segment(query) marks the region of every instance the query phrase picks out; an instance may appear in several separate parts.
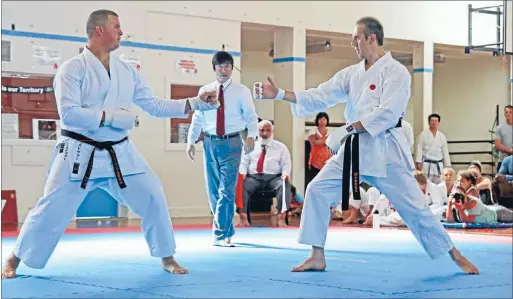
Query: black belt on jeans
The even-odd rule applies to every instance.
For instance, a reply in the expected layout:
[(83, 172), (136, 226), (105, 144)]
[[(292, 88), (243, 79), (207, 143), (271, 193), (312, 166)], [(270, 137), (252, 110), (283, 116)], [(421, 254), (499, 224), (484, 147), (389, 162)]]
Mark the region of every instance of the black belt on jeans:
[(113, 166), (118, 183), (121, 188), (126, 188), (126, 187), (117, 158), (116, 154), (114, 150), (113, 146), (128, 140), (128, 136), (118, 141), (113, 141), (99, 142), (77, 133), (63, 129), (60, 134), (63, 136), (69, 137), (78, 141), (94, 146), (94, 148), (91, 154), (85, 174), (81, 184), (81, 188), (85, 189), (91, 173), (92, 171), (94, 159), (94, 154), (96, 149), (102, 150), (106, 150), (109, 152), (113, 165)]
[(204, 132), (204, 136), (213, 139), (229, 139), (231, 138), (240, 136), (240, 132), (230, 133), (232, 134), (227, 134), (221, 137), (218, 136), (214, 134), (214, 135)]
[[(343, 169), (342, 188), (342, 210), (349, 210), (349, 186), (350, 182), (352, 183), (353, 199), (357, 200), (361, 200), (361, 196), (359, 187), (360, 183), (359, 162), (359, 134), (358, 133), (354, 134), (350, 134), (345, 142), (344, 149)], [(402, 127), (402, 118), (400, 118), (398, 122), (394, 128)], [(352, 166), (352, 172), (350, 171)]]

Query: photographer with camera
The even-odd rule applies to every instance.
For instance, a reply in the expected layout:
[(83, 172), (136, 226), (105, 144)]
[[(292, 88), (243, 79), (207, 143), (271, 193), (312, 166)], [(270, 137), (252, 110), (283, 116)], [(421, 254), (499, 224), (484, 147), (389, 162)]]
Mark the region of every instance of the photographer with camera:
[(479, 192), (476, 187), (477, 181), (475, 176), (469, 171), (462, 171), (458, 173), (458, 179), (454, 189), (450, 194), (446, 214), (447, 222), (480, 223), (513, 222), (513, 211), (499, 205), (492, 205), (494, 206), (485, 205), (480, 199)]

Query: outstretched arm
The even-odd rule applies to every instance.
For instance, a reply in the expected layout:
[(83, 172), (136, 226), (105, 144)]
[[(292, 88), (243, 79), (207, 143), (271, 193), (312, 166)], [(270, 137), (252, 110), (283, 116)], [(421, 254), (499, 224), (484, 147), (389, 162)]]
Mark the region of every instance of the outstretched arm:
[(262, 88), (255, 87), (255, 97), (259, 99), (261, 94), (263, 99), (272, 99), (285, 101), (292, 103), (291, 110), (292, 114), (296, 117), (304, 117), (319, 112), (324, 111), (334, 106), (339, 103), (344, 103), (348, 100), (349, 86), (349, 80), (350, 68), (345, 68), (337, 73), (330, 79), (317, 87), (295, 92), (279, 89), (272, 79), (268, 77), (268, 82), (264, 83)]
[[(152, 90), (143, 77), (138, 72), (134, 71), (136, 82), (134, 101), (134, 103), (146, 112), (155, 117), (170, 118), (187, 118), (190, 111), (195, 110), (202, 110), (217, 109), (216, 92), (212, 91), (200, 93), (197, 97), (177, 100), (163, 99), (158, 99), (154, 94)], [(205, 103), (207, 98), (213, 98), (211, 104)]]

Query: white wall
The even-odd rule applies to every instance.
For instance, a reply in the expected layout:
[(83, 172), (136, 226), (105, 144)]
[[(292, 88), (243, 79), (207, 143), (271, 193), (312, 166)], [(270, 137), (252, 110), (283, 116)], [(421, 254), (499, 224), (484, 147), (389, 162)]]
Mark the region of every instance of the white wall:
[[(433, 111), (441, 115), (440, 129), (446, 136), (448, 140), (489, 140), (494, 137), (489, 132), (492, 128), (496, 114), (496, 105), (500, 105), (499, 116), (500, 121), (504, 121), (503, 107), (510, 102), (510, 91), (511, 85), (508, 81), (509, 73), (508, 67), (503, 67), (501, 57), (488, 57), (478, 58), (472, 59), (449, 59), (443, 64), (435, 64), (433, 78), (434, 89), (433, 94)], [(474, 144), (451, 144), (449, 147), (451, 151), (491, 151), (491, 144), (476, 143)], [(491, 161), (491, 155), (460, 155), (450, 157), (454, 161), (470, 161), (474, 160)], [(488, 166), (485, 171), (489, 171)]]
[[(297, 2), (274, 1), (270, 2), (247, 1), (207, 2), (171, 1), (165, 2), (107, 1), (81, 2), (2, 2), (2, 29), (11, 30), (11, 24), (16, 24), (16, 31), (24, 31), (85, 37), (85, 21), (91, 11), (101, 8), (113, 9), (119, 13), (126, 40), (136, 42), (216, 50), (224, 43), (229, 51), (240, 51), (241, 22), (248, 22), (287, 26), (297, 26), (310, 29), (350, 33), (357, 16), (374, 15), (383, 21), (387, 37), (457, 45), (465, 45), (467, 41), (467, 1), (427, 2), (367, 2), (359, 1), (325, 2), (321, 1)], [(204, 187), (201, 151), (195, 163), (189, 162), (184, 155), (185, 144), (168, 145), (169, 131), (169, 120), (156, 119), (140, 114), (141, 126), (130, 135), (164, 184), (172, 217), (209, 216), (209, 212)], [(142, 64), (141, 72), (148, 79), (156, 94), (161, 97), (169, 96), (170, 83), (201, 85), (214, 79), (210, 62), (212, 54), (193, 54), (181, 52), (124, 47), (118, 51), (140, 59)], [(2, 142), (2, 189), (18, 189), (20, 220), (41, 195), (51, 148), (44, 146), (37, 161), (39, 166), (15, 165), (13, 153), (21, 148)], [(61, 48), (63, 60), (77, 54), (82, 43), (10, 36), (3, 34), (2, 38), (13, 41), (13, 63), (1, 63), (4, 71), (52, 73), (52, 69), (33, 69), (30, 47), (39, 45)], [(313, 87), (344, 66), (344, 62), (320, 60), (308, 57), (306, 87)], [(242, 81), (250, 87), (259, 73), (266, 74), (273, 68), (269, 59), (257, 58), (260, 62), (248, 62), (243, 66), (247, 72), (242, 77)], [(196, 59), (199, 70), (198, 76), (184, 76), (175, 69), (176, 60), (184, 57)], [(266, 103), (256, 106), (262, 118), (273, 118), (272, 104)], [(342, 106), (329, 111), (333, 121), (343, 121)], [(241, 75), (234, 71), (234, 80), (241, 81)], [(236, 65), (240, 65), (240, 57), (236, 57)], [(32, 150), (38, 147), (30, 146), (24, 150)], [(266, 66), (264, 71), (258, 71), (259, 67)]]

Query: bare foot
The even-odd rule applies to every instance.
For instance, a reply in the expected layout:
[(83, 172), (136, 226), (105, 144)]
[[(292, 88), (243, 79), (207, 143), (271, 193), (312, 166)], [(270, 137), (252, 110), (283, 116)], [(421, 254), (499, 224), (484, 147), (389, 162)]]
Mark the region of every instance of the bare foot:
[(311, 257), (310, 257), (301, 264), (297, 266), (292, 268), (291, 272), (297, 272), (316, 271), (324, 271), (326, 268), (326, 263), (324, 259), (315, 259)]
[(240, 219), (240, 224), (238, 224), (242, 227), (249, 227), (250, 225), (249, 220), (248, 222), (248, 217), (246, 213), (242, 213), (242, 211), (239, 215)]
[(358, 217), (354, 216), (353, 215), (355, 214), (350, 214), (352, 215), (348, 218), (342, 221), (341, 224), (357, 224), (358, 220)]
[(163, 268), (164, 270), (173, 274), (187, 274), (190, 272), (189, 271), (181, 266), (176, 262), (172, 256), (171, 257), (163, 258), (162, 257)]
[(13, 254), (12, 253), (6, 261), (2, 269), (2, 279), (9, 278), (15, 278), (16, 276), (16, 270), (19, 265), (20, 261), (20, 259), (18, 258)]
[(278, 225), (278, 215), (276, 214), (271, 214), (270, 221), (271, 228), (272, 227), (277, 227)]
[(455, 248), (452, 249), (450, 253), (451, 257), (458, 266), (462, 269), (464, 273), (472, 275), (476, 275), (479, 274), (479, 270)]
[(287, 227), (287, 225), (285, 221), (286, 215), (286, 213), (282, 213), (284, 214), (280, 214), (278, 218), (278, 227)]

